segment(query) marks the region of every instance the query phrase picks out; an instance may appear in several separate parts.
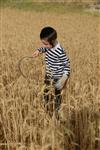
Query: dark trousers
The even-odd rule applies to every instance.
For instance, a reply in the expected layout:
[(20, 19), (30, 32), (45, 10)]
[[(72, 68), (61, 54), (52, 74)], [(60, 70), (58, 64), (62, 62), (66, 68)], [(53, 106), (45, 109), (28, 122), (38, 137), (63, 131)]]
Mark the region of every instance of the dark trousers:
[[(54, 110), (59, 110), (61, 103), (61, 97), (62, 99), (61, 94), (61, 90), (57, 90), (59, 89), (55, 88), (55, 85), (54, 88), (54, 93), (53, 95), (50, 91), (51, 79), (49, 76), (45, 75), (45, 81), (44, 79), (45, 86), (44, 93), (44, 97), (45, 105), (47, 105), (47, 111), (49, 108), (48, 106), (51, 106), (49, 105), (54, 103), (54, 104), (53, 107), (54, 105)], [(58, 81), (58, 79), (54, 79), (52, 84), (54, 85), (54, 84)]]

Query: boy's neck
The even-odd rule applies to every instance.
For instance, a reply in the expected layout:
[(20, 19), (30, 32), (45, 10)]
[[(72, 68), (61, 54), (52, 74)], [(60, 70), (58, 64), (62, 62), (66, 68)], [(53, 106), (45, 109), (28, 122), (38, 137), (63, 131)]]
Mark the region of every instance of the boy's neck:
[(54, 43), (54, 46), (51, 48), (54, 48), (58, 43), (57, 39)]

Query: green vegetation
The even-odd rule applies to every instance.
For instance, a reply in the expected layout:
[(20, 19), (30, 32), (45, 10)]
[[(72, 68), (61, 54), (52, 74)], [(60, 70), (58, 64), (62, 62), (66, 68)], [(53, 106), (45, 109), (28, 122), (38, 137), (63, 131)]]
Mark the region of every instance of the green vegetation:
[(94, 16), (100, 16), (100, 13), (96, 12), (90, 13), (92, 12), (85, 12), (84, 9), (85, 7), (86, 9), (87, 5), (83, 5), (78, 3), (69, 3), (71, 4), (65, 3), (60, 3), (54, 2), (56, 3), (52, 2), (54, 3), (48, 2), (50, 3), (43, 2), (39, 3), (41, 2), (32, 2), (32, 0), (19, 0), (21, 1), (15, 0), (2, 0), (0, 1), (1, 3), (1, 7), (6, 7), (15, 8), (20, 10), (24, 10), (28, 11), (28, 10), (32, 11), (43, 12), (48, 12), (63, 13), (80, 13), (81, 15), (84, 14), (88, 14), (88, 15), (90, 14)]

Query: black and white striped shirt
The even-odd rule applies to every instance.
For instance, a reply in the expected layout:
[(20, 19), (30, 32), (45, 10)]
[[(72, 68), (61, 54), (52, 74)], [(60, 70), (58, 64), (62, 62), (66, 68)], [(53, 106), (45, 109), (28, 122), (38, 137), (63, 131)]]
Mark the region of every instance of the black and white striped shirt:
[(51, 74), (52, 78), (58, 78), (62, 77), (63, 74), (67, 74), (69, 77), (70, 73), (70, 61), (68, 57), (65, 52), (65, 51), (61, 46), (59, 42), (58, 42), (56, 46), (52, 48), (48, 49), (50, 48), (43, 48), (45, 47), (38, 48), (39, 52), (45, 53), (45, 57), (46, 69), (46, 74), (49, 75)]

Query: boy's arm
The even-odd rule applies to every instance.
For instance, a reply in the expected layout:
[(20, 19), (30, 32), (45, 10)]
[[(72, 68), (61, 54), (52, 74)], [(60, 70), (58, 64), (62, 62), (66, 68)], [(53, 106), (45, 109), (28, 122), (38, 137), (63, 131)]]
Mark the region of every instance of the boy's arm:
[(58, 81), (55, 86), (57, 89), (61, 90), (64, 86), (66, 82), (67, 81), (70, 74), (70, 62), (68, 56), (66, 55), (64, 51), (60, 53), (60, 50), (58, 53), (58, 56), (60, 60), (64, 66), (64, 70), (63, 75)]
[(64, 66), (64, 70), (63, 74), (66, 74), (68, 77), (70, 74), (70, 61), (64, 50), (62, 52), (59, 48), (56, 52), (57, 52), (60, 62), (62, 62), (62, 63)]
[(46, 52), (46, 48), (42, 47), (40, 48), (37, 49), (37, 51), (36, 49), (32, 55), (33, 57), (37, 57), (40, 53), (45, 53)]
[(46, 48), (45, 47), (41, 47), (37, 49), (40, 53), (45, 53), (46, 52)]
[(64, 74), (67, 74), (65, 75), (70, 76), (70, 61), (68, 57), (66, 55), (66, 58), (64, 60)]

